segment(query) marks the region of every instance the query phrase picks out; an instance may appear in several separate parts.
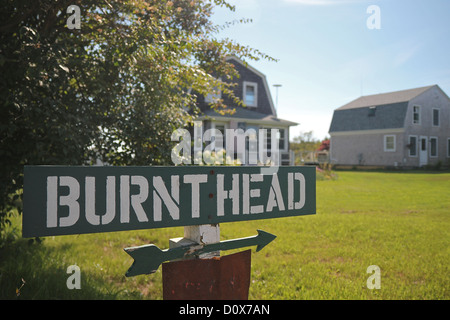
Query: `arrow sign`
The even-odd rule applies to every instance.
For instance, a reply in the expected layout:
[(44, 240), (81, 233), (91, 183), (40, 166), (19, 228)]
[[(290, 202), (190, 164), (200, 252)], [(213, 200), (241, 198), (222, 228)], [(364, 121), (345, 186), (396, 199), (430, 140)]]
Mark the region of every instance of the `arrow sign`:
[(135, 260), (125, 275), (128, 277), (144, 274), (150, 274), (155, 272), (163, 262), (170, 261), (177, 259), (188, 258), (200, 255), (206, 253), (221, 250), (230, 250), (245, 247), (257, 245), (256, 251), (259, 251), (276, 238), (276, 236), (261, 230), (257, 230), (258, 235), (239, 239), (227, 240), (212, 244), (187, 246), (174, 248), (163, 250), (152, 244), (135, 247), (125, 248), (124, 250)]

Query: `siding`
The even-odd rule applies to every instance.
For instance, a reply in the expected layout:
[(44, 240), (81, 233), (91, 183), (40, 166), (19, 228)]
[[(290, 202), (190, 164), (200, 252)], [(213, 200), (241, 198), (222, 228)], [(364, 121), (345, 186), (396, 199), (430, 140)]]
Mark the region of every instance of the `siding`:
[[(235, 95), (243, 99), (243, 81), (245, 81), (257, 83), (257, 108), (247, 107), (247, 109), (256, 111), (265, 114), (273, 114), (268, 97), (269, 97), (270, 93), (266, 92), (264, 81), (262, 77), (243, 65), (235, 59), (230, 59), (229, 63), (232, 63), (235, 67), (240, 76), (237, 81), (237, 85), (234, 89)], [(233, 105), (232, 101), (226, 97), (224, 97), (224, 102), (228, 105)]]
[[(437, 164), (439, 161), (444, 164), (447, 164), (449, 160), (447, 157), (447, 139), (450, 138), (450, 100), (446, 95), (439, 87), (435, 86), (410, 101), (405, 121), (405, 140), (407, 140), (410, 135), (421, 137), (419, 136), (426, 136), (428, 143), (428, 164), (433, 165)], [(429, 154), (430, 148), (430, 137), (438, 137), (438, 156), (435, 158), (431, 158)], [(412, 123), (413, 111), (413, 107), (417, 105), (421, 107), (421, 121), (420, 125)], [(440, 124), (438, 128), (432, 125), (432, 112), (433, 108), (439, 109)], [(419, 165), (418, 158), (409, 157), (409, 150), (405, 147), (405, 156), (407, 159), (407, 165), (415, 166)]]
[[(364, 165), (369, 166), (376, 165), (389, 166), (402, 165), (405, 145), (403, 139), (403, 133), (396, 130), (392, 131), (384, 130), (377, 133), (367, 133), (359, 132), (354, 134), (350, 133), (344, 133), (331, 135), (331, 162), (335, 164), (348, 165)], [(394, 135), (396, 138), (396, 148), (395, 152), (384, 152), (384, 135)]]
[[(450, 166), (450, 159), (447, 155), (447, 147), (450, 136), (450, 99), (437, 85), (426, 87), (371, 97), (373, 103), (375, 98), (385, 98), (394, 95), (396, 96), (421, 92), (406, 102), (393, 102), (389, 104), (376, 105), (375, 116), (369, 117), (370, 105), (364, 106), (353, 106), (357, 102), (352, 102), (334, 111), (332, 122), (330, 126), (331, 146), (331, 160), (333, 164), (350, 165), (369, 165), (392, 166), (396, 164), (400, 166), (415, 167), (420, 166), (420, 136), (427, 137), (427, 165), (435, 165), (439, 163)], [(396, 135), (396, 152), (384, 152), (384, 135)], [(410, 136), (417, 136), (417, 156), (409, 156), (410, 150), (408, 146)], [(416, 105), (421, 107), (420, 124), (413, 124), (413, 109)], [(430, 152), (431, 146), (430, 137), (437, 138), (437, 157), (431, 157)], [(439, 126), (433, 126), (433, 109), (439, 109)]]
[[(233, 64), (236, 70), (239, 74), (239, 78), (238, 78), (228, 82), (238, 83), (233, 89), (234, 94), (238, 97), (243, 100), (243, 81), (253, 82), (257, 84), (257, 107), (246, 107), (244, 108), (236, 106), (233, 100), (222, 94), (222, 98), (225, 104), (231, 108), (243, 109), (249, 111), (255, 111), (263, 114), (276, 116), (276, 113), (274, 113), (271, 105), (271, 94), (266, 90), (267, 84), (265, 78), (245, 66), (240, 61), (230, 57), (229, 62)], [(204, 111), (210, 110), (208, 103), (205, 102), (205, 98), (201, 95), (198, 95), (197, 99), (197, 103), (201, 111), (206, 112)]]

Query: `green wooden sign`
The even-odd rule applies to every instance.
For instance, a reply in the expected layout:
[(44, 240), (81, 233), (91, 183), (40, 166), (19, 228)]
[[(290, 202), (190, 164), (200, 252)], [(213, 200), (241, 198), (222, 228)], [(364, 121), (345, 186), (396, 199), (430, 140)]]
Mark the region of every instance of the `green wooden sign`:
[(23, 237), (29, 237), (93, 233), (221, 223), (260, 219), (265, 219), (312, 214), (316, 213), (315, 167), (279, 167), (275, 174), (262, 174), (262, 167), (250, 166), (180, 166), (160, 167), (156, 166), (140, 167), (80, 166), (71, 167), (59, 166), (25, 166), (24, 173)]

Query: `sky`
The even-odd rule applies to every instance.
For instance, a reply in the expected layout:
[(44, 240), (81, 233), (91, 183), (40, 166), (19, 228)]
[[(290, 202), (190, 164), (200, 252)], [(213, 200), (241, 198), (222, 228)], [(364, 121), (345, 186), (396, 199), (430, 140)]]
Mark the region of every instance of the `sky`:
[[(304, 132), (312, 131), (315, 139), (323, 139), (327, 136), (334, 110), (360, 96), (408, 89), (437, 84), (450, 97), (450, 0), (228, 0), (230, 4), (235, 5), (235, 12), (222, 8), (215, 9), (212, 21), (221, 25), (228, 21), (245, 18), (252, 19), (252, 23), (236, 24), (218, 33), (217, 38), (230, 38), (241, 44), (254, 48), (278, 60), (274, 62), (263, 60), (247, 62), (266, 76), (275, 105), (278, 91), (277, 116), (300, 124), (290, 129), (290, 139)], [(281, 84), (277, 91), (273, 84)], [(373, 12), (374, 4), (379, 10)]]

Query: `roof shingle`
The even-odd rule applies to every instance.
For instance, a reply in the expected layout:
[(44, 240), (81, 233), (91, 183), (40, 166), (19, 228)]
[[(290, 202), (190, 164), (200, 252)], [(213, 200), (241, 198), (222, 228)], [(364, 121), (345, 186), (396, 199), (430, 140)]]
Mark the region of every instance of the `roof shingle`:
[(383, 105), (409, 101), (415, 97), (421, 94), (427, 90), (433, 87), (434, 86), (429, 86), (412, 89), (398, 91), (372, 95), (362, 96), (335, 110), (344, 110), (365, 107)]
[(333, 116), (329, 132), (355, 131), (364, 130), (391, 129), (404, 127), (406, 114), (409, 101), (414, 98), (433, 87), (435, 85), (386, 93), (363, 96), (354, 100), (335, 110)]

